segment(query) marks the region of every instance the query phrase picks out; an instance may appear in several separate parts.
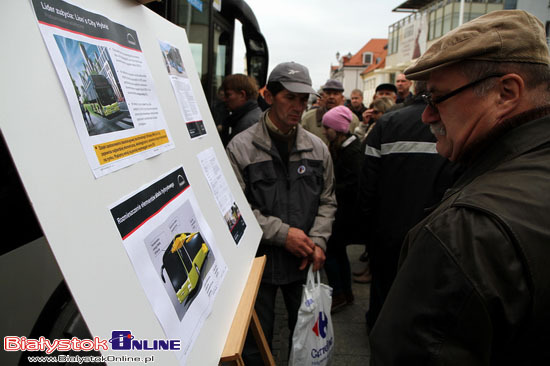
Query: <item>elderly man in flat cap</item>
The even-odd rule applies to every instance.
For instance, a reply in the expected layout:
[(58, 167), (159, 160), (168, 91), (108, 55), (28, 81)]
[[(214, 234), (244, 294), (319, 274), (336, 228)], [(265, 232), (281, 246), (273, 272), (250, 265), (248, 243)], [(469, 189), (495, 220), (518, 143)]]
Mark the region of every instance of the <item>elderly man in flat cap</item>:
[(424, 97), (428, 104), (421, 117), (437, 138), (436, 149), (443, 156), (464, 165), (465, 171), (430, 215), (411, 230), (405, 240), (399, 261), (399, 271), (370, 336), (372, 365), (550, 365), (550, 60), (544, 27), (538, 19), (526, 12), (514, 10), (493, 12), (473, 20), (450, 32), (435, 43), (405, 73), (410, 80), (427, 80), (427, 92)]

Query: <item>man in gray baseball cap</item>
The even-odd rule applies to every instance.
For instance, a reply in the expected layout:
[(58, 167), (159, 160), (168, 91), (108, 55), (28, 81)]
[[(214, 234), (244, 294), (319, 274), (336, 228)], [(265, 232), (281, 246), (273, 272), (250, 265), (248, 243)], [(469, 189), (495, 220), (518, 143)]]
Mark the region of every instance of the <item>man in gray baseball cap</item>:
[(544, 26), (536, 17), (524, 11), (509, 10), (492, 12), (462, 25), (435, 42), (405, 73), (410, 80), (427, 80), (427, 92), (422, 96), (428, 104), (421, 117), (437, 138), (436, 148), (439, 154), (462, 165), (464, 172), (429, 216), (410, 231), (403, 245), (397, 275), (370, 336), (372, 365), (550, 365), (550, 265), (550, 59)]
[[(336, 207), (333, 166), (328, 148), (319, 138), (302, 128), (299, 123), (310, 94), (315, 94), (307, 68), (295, 62), (286, 62), (276, 66), (270, 74), (264, 96), (271, 107), (262, 114), (260, 121), (233, 138), (227, 147), (227, 154), (240, 184), (263, 231), (263, 235), (257, 251), (258, 256), (266, 255), (267, 261), (255, 305), (255, 309), (270, 347), (274, 329), (274, 305), (278, 288), (282, 290), (288, 314), (289, 331), (292, 336), (298, 313), (308, 263), (312, 263), (314, 272), (324, 266), (326, 243), (331, 234)], [(259, 351), (252, 339), (248, 336), (243, 353), (245, 365), (263, 365)]]

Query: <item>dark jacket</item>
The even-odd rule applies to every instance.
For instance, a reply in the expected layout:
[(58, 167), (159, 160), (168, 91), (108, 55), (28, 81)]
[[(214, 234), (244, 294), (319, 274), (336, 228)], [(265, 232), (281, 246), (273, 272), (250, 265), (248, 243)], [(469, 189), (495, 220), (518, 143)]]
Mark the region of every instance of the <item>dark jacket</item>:
[(395, 103), (395, 104), (399, 104), (404, 103), (405, 105), (409, 105), (412, 104), (414, 99), (415, 99), (415, 95), (411, 92), (406, 96), (408, 97), (403, 98), (400, 96), (398, 94)]
[(426, 216), (425, 209), (439, 202), (445, 191), (455, 180), (455, 169), (448, 160), (440, 156), (436, 150), (436, 138), (430, 131), (428, 126), (421, 121), (421, 116), (425, 106), (425, 102), (417, 101), (417, 103), (383, 115), (366, 139), (366, 147), (361, 179), (359, 206), (362, 212), (364, 233), (368, 246), (372, 276), (371, 293), (369, 312), (367, 317), (369, 327), (373, 326), (397, 272), (398, 261), (402, 243), (408, 231)]
[(239, 133), (245, 130), (259, 120), (262, 112), (256, 100), (248, 100), (245, 104), (231, 113), (226, 120), (224, 128), (226, 128), (228, 132), (228, 137), (226, 142), (225, 140), (225, 146), (235, 136)]
[(390, 106), (389, 112), (394, 111), (404, 107), (407, 106), (417, 103), (420, 97), (421, 93), (414, 95), (413, 93), (409, 93), (409, 95), (404, 99), (403, 99), (398, 96), (395, 103), (391, 108)]
[(355, 240), (355, 235), (359, 222), (357, 212), (357, 193), (359, 185), (359, 175), (363, 158), (363, 154), (361, 150), (361, 141), (357, 136), (351, 135), (342, 144), (339, 150), (333, 154), (335, 182), (335, 192), (338, 205), (332, 232), (331, 241), (338, 245), (348, 244)]
[(400, 260), (400, 269), (371, 335), (372, 365), (550, 365), (550, 232), (550, 115), (549, 109), (531, 111), (505, 123), (515, 126), (478, 152), (456, 184), (445, 195), (440, 205), (408, 234)]
[(295, 227), (304, 231), (316, 245), (326, 251), (326, 242), (330, 236), (336, 208), (336, 200), (334, 194), (334, 174), (332, 161), (327, 147), (321, 140), (298, 125), (295, 145), (290, 152), (288, 164), (283, 162), (269, 134), (265, 119), (269, 109), (261, 117), (260, 121), (234, 138), (227, 147), (227, 154), (242, 188), (263, 231), (263, 235), (257, 252), (257, 256), (268, 255), (262, 281), (274, 284), (285, 284), (305, 279), (306, 271), (298, 271), (301, 259), (293, 255), (284, 248), (289, 227)]
[(363, 117), (362, 116), (363, 112), (367, 110), (366, 106), (363, 104), (361, 104), (360, 108), (357, 110), (352, 107), (351, 102), (350, 104), (346, 106), (358, 117), (359, 121), (363, 121)]

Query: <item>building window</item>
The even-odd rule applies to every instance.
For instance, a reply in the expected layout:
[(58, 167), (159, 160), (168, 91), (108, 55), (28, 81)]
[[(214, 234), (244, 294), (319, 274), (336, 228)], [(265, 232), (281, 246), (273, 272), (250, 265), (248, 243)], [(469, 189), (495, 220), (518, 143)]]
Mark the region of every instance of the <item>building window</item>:
[(451, 30), (452, 23), (453, 3), (446, 5), (444, 9), (443, 28), (443, 34), (445, 34)]
[(372, 62), (373, 57), (373, 53), (371, 52), (366, 52), (362, 54), (363, 64), (371, 64)]
[(435, 15), (436, 13), (435, 19), (435, 23), (434, 38), (438, 38), (442, 36), (442, 32), (443, 14), (443, 10), (444, 9), (440, 8), (436, 10)]
[(388, 55), (391, 54), (391, 44), (393, 41), (393, 25), (389, 27), (388, 32)]
[(431, 11), (429, 14), (429, 23), (428, 36), (428, 40), (431, 40), (435, 38), (434, 36), (435, 32), (435, 11)]
[(398, 42), (400, 25), (397, 22), (389, 27), (389, 32), (387, 50), (388, 55), (392, 54), (397, 53), (398, 47)]
[[(428, 40), (430, 41), (439, 38), (458, 26), (460, 14), (460, 0), (454, 0), (452, 1), (447, 0), (434, 3), (428, 11)], [(509, 6), (515, 6), (516, 0), (467, 0), (464, 7), (463, 22), (469, 21), (489, 12), (496, 10), (500, 10)]]
[(453, 29), (459, 26), (460, 14), (459, 10), (455, 10), (457, 11), (453, 12), (452, 22), (452, 26), (451, 29)]

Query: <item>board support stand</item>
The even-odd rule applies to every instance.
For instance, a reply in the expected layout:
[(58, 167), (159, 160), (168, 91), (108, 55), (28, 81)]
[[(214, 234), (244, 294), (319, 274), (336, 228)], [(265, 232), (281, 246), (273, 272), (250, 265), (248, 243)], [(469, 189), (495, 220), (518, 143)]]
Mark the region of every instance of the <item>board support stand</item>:
[(262, 256), (254, 259), (249, 276), (229, 332), (222, 355), (220, 359), (220, 364), (235, 364), (239, 366), (244, 366), (244, 362), (242, 358), (242, 352), (249, 328), (251, 330), (260, 351), (264, 364), (268, 366), (275, 366), (275, 362), (255, 311), (254, 306), (259, 287), (266, 261), (266, 257)]

